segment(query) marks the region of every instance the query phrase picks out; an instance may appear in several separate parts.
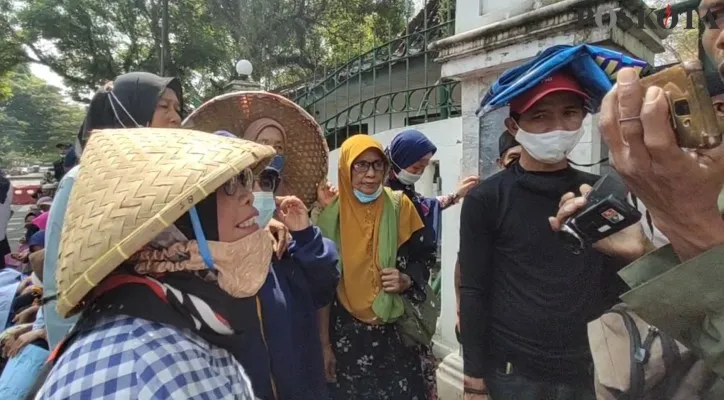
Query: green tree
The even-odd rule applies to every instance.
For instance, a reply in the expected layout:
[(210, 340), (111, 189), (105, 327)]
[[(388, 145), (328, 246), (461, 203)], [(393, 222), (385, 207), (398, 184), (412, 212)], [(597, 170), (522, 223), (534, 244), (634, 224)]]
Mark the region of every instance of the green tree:
[[(669, 35), (664, 39), (663, 44), (666, 51), (657, 57), (659, 62), (663, 64), (693, 60), (698, 60), (698, 29), (684, 29), (686, 14), (679, 14), (679, 21), (675, 28), (667, 30)], [(670, 2), (666, 0), (646, 0), (645, 3), (650, 7), (657, 9), (664, 9)], [(696, 27), (699, 22), (699, 18), (697, 13), (693, 11), (693, 26)]]
[(339, 63), (344, 61), (352, 55), (370, 50), (376, 45), (380, 45), (405, 32), (405, 22), (411, 18), (411, 5), (410, 1), (388, 0), (384, 1), (366, 0), (350, 0), (342, 2), (334, 2), (322, 17), (320, 23), (315, 32), (325, 39), (327, 45), (325, 57), (326, 63)]
[(254, 77), (270, 88), (310, 75), (315, 66), (345, 57), (376, 42), (380, 43), (390, 32), (403, 31), (410, 0), (169, 0), (168, 39), (162, 34), (163, 0), (27, 0), (22, 2), (0, 0), (0, 13), (12, 38), (27, 48), (25, 59), (48, 66), (62, 77), (77, 99), (117, 75), (134, 70), (159, 71), (159, 60), (163, 48), (166, 74), (181, 77), (191, 101), (216, 93), (234, 76), (234, 62), (240, 58), (250, 59), (255, 67)]
[(13, 34), (8, 17), (10, 9), (10, 5), (9, 0), (0, 0), (0, 32), (4, 32), (0, 37), (0, 101), (7, 99), (10, 95), (10, 82), (12, 78), (12, 69), (26, 60), (26, 58), (21, 46), (21, 40)]
[(55, 145), (59, 142), (72, 142), (85, 114), (83, 106), (67, 102), (61, 94), (59, 89), (34, 76), (26, 65), (20, 65), (14, 72), (14, 76), (11, 85), (12, 95), (4, 101), (0, 101), (0, 154), (6, 154), (12, 151), (34, 157), (42, 157), (55, 152)]
[[(21, 38), (27, 49), (27, 59), (46, 65), (62, 77), (78, 100), (81, 95), (95, 89), (106, 81), (128, 71), (139, 70), (159, 72), (164, 39), (161, 30), (162, 2), (158, 0), (115, 0), (111, 1), (93, 0), (30, 0), (16, 3), (6, 16), (11, 22), (16, 36)], [(227, 76), (233, 64), (228, 55), (228, 34), (212, 20), (205, 1), (199, 0), (169, 1), (169, 25), (171, 29), (165, 46), (164, 61), (164, 74), (182, 77), (185, 82), (193, 82), (194, 72), (212, 80), (216, 76)]]

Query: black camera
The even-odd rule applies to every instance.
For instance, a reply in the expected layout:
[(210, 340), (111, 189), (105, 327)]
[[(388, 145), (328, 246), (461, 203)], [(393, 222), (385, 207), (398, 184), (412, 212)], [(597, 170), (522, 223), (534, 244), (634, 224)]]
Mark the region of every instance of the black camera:
[(587, 202), (584, 208), (569, 218), (562, 227), (563, 237), (566, 242), (566, 247), (577, 254), (594, 243), (639, 222), (642, 216), (636, 208), (628, 202), (625, 195), (619, 188), (621, 184), (609, 175), (605, 175), (596, 182), (592, 189), (586, 196)]

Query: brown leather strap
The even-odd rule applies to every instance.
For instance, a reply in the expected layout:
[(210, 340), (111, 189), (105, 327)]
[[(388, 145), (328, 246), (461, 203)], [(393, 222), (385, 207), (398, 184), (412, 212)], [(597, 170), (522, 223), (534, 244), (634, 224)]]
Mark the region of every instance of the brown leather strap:
[(477, 389), (468, 387), (464, 387), (464, 393), (470, 394), (483, 395), (489, 395), (489, 393), (487, 389)]

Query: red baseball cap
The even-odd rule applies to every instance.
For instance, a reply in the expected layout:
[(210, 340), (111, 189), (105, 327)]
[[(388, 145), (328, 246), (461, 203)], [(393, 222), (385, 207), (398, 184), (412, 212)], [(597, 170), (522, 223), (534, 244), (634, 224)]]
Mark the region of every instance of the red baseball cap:
[(557, 72), (552, 75), (542, 80), (539, 84), (513, 99), (510, 103), (510, 111), (515, 113), (520, 114), (526, 111), (538, 101), (547, 95), (554, 92), (563, 91), (572, 92), (580, 95), (585, 99), (590, 98), (583, 90), (579, 83), (570, 75), (563, 72)]

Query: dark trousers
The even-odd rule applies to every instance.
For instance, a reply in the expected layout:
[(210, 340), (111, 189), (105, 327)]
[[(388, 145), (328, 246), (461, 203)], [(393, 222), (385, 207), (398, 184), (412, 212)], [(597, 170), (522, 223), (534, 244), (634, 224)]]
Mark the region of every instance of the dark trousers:
[(582, 382), (578, 385), (560, 384), (545, 382), (537, 382), (514, 372), (508, 373), (502, 368), (489, 371), (484, 378), (489, 392), (491, 400), (594, 400), (596, 399), (593, 387), (593, 380)]

